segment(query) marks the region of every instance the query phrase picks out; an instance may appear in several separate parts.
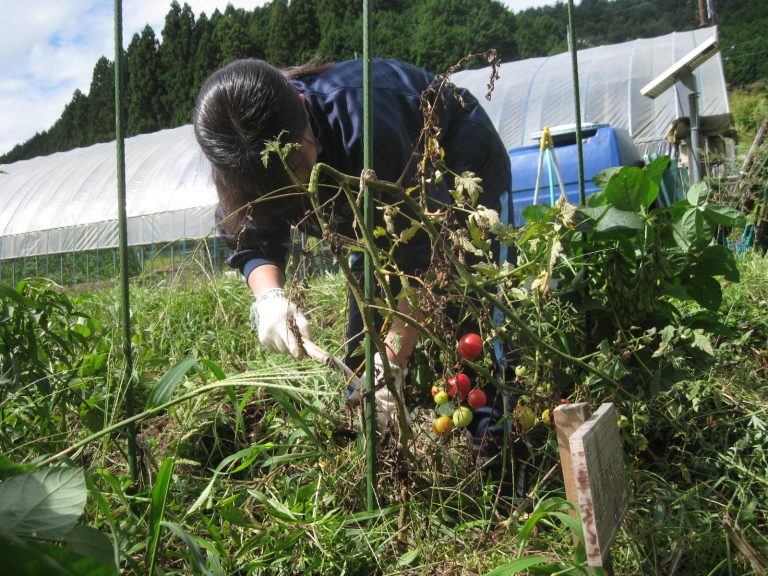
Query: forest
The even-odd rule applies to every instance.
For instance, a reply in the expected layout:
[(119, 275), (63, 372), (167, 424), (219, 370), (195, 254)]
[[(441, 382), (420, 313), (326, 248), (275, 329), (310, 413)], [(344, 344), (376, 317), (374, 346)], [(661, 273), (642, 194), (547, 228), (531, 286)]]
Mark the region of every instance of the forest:
[[(189, 5), (173, 1), (160, 33), (147, 26), (133, 37), (125, 50), (127, 136), (131, 136), (190, 123), (195, 96), (208, 74), (237, 58), (258, 57), (287, 68), (313, 59), (329, 62), (359, 57), (362, 51), (362, 3), (357, 0), (275, 0), (251, 11), (228, 6), (224, 12), (194, 14)], [(550, 7), (534, 8), (514, 13), (495, 0), (380, 0), (374, 4), (374, 55), (398, 58), (440, 74), (469, 54), (494, 48), (504, 62), (559, 53), (566, 50), (567, 3), (560, 2)], [(693, 29), (700, 25), (696, 0), (582, 0), (573, 10), (578, 47), (585, 48)], [(0, 156), (1, 164), (114, 140), (114, 62), (104, 55), (95, 64), (89, 89), (77, 89), (54, 125)], [(768, 69), (768, 41), (768, 15), (763, 0), (717, 0), (717, 15), (727, 80), (731, 88), (755, 85), (764, 93)]]

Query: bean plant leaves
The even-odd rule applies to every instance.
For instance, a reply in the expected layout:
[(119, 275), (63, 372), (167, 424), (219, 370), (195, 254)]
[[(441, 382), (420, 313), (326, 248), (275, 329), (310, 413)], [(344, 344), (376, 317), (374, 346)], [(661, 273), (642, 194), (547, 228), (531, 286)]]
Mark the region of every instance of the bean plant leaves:
[(43, 539), (60, 539), (69, 533), (84, 510), (87, 494), (83, 469), (71, 467), (51, 467), (33, 471), (7, 480), (0, 484), (0, 526), (19, 535), (32, 536)]
[(95, 529), (88, 526), (80, 525), (76, 525), (66, 536), (65, 540), (68, 548), (76, 552), (90, 557), (96, 560), (115, 571), (119, 570), (115, 561), (115, 551), (111, 541), (102, 533)]
[(689, 189), (686, 195), (688, 202), (693, 206), (703, 206), (706, 201), (709, 191), (706, 182), (702, 181), (694, 184)]
[(8, 574), (31, 576), (117, 576), (118, 572), (91, 557), (83, 555), (67, 548), (56, 545), (27, 540), (0, 530), (0, 555), (3, 573)]
[(740, 274), (734, 253), (724, 246), (720, 245), (713, 245), (705, 248), (698, 257), (695, 264), (686, 269), (686, 273), (696, 276), (722, 276), (727, 280), (737, 283), (740, 279)]
[(693, 207), (686, 210), (681, 219), (674, 228), (675, 239), (679, 247), (685, 250), (689, 250), (703, 247), (710, 242), (713, 232), (712, 227), (704, 217), (702, 210), (696, 207)]
[(743, 227), (745, 223), (745, 217), (741, 211), (725, 206), (719, 205), (708, 205), (704, 212), (705, 218), (713, 225), (728, 227)]
[(663, 176), (669, 165), (671, 160), (669, 156), (660, 156), (654, 160), (647, 166), (645, 167), (645, 171), (649, 179), (654, 185), (659, 186)]
[(715, 279), (709, 276), (695, 276), (690, 281), (685, 283), (683, 287), (690, 297), (703, 307), (709, 310), (714, 311), (718, 310), (722, 302), (722, 290), (719, 282)]
[(659, 192), (658, 185), (653, 185), (643, 170), (636, 167), (624, 167), (614, 175), (608, 183), (603, 194), (608, 203), (618, 209), (633, 212), (642, 212), (657, 198)]
[(595, 221), (594, 227), (594, 231), (599, 232), (606, 232), (618, 230), (642, 230), (644, 225), (643, 219), (639, 214), (629, 211), (621, 210), (611, 206), (603, 206), (601, 207), (587, 207), (578, 209), (582, 214)]

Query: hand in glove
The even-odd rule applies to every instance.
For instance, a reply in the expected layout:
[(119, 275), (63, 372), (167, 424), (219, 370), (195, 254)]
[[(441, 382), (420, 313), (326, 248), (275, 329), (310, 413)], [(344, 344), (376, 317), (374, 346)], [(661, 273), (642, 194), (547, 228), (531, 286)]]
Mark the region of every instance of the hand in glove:
[(262, 345), (270, 351), (280, 353), (288, 353), (297, 359), (303, 352), (290, 326), (293, 321), (304, 342), (312, 342), (312, 335), (309, 323), (304, 316), (288, 298), (282, 288), (275, 288), (266, 291), (256, 298), (251, 307), (251, 325), (257, 328), (259, 339)]
[[(383, 361), (379, 353), (376, 353), (374, 358), (375, 384), (375, 407), (378, 429), (382, 431), (395, 425), (397, 417), (396, 398), (385, 383)], [(403, 400), (403, 389), (404, 379), (407, 374), (407, 368), (401, 368), (390, 360), (390, 372), (394, 380), (393, 387), (399, 396), (401, 401)], [(356, 389), (346, 398), (349, 404), (355, 406), (359, 404), (361, 391)], [(410, 420), (407, 410), (403, 403), (406, 418)], [(362, 383), (367, 382), (365, 373), (361, 378)]]

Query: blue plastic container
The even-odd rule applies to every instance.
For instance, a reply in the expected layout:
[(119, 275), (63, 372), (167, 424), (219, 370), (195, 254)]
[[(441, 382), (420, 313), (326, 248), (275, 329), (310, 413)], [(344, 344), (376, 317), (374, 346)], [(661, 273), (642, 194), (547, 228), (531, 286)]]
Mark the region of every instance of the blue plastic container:
[[(581, 131), (584, 162), (585, 193), (587, 196), (600, 190), (592, 181), (593, 177), (603, 170), (611, 167), (631, 165), (642, 166), (642, 161), (627, 131), (603, 125)], [(514, 222), (515, 227), (523, 225), (522, 210), (533, 203), (540, 152), (539, 144), (510, 149), (509, 154), (511, 162)], [(575, 204), (579, 204), (578, 167), (578, 156), (575, 135), (573, 131), (557, 132), (553, 131), (554, 151), (559, 165), (569, 202)], [(550, 182), (546, 155), (541, 172), (539, 196), (538, 204), (550, 204)], [(553, 165), (552, 172), (555, 200), (560, 196), (560, 189)]]

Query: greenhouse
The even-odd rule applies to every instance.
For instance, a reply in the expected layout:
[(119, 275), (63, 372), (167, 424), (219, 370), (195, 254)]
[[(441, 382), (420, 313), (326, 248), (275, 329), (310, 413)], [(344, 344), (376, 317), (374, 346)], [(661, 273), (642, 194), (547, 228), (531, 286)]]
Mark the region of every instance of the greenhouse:
[[(0, 166), (0, 229), (0, 280), (11, 281), (30, 275), (44, 275), (66, 285), (115, 278), (118, 240), (115, 143), (105, 143)], [(229, 250), (216, 235), (213, 217), (216, 197), (205, 162), (196, 144), (191, 125), (126, 139), (126, 197), (129, 256), (132, 274), (149, 270), (161, 273), (175, 270), (176, 262), (201, 246), (199, 239), (205, 239), (207, 261), (219, 267)], [(641, 88), (696, 47), (716, 36), (716, 27), (579, 51), (582, 122), (606, 124), (628, 132), (640, 154), (669, 154), (668, 130), (672, 121), (688, 116), (691, 85), (679, 82), (654, 99), (641, 95)], [(565, 54), (502, 64), (492, 99), (484, 100), (490, 69), (459, 72), (452, 77), (457, 85), (469, 88), (481, 99), (509, 149), (530, 145), (544, 127), (575, 123), (570, 54)], [(705, 146), (722, 143), (731, 123), (721, 57), (717, 53), (693, 71)]]

